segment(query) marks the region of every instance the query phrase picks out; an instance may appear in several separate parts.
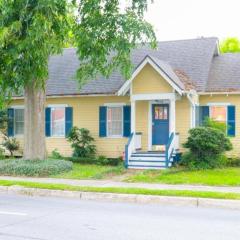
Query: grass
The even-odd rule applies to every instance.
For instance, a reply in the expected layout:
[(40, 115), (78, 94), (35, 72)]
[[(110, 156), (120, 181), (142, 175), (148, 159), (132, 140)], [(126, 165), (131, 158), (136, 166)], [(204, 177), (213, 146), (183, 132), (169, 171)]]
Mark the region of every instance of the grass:
[(63, 184), (56, 184), (40, 183), (20, 181), (0, 180), (0, 186), (12, 186), (16, 185), (28, 188), (46, 189), (55, 190), (62, 190), (75, 191), (90, 192), (107, 193), (130, 194), (141, 194), (145, 195), (164, 196), (190, 197), (205, 198), (221, 199), (225, 199), (240, 200), (240, 193), (228, 193), (218, 192), (202, 191), (180, 190), (155, 190), (140, 188), (131, 188), (109, 187), (88, 187), (74, 186)]
[(234, 168), (215, 169), (207, 170), (195, 170), (193, 171), (181, 169), (177, 169), (175, 168), (167, 170), (146, 170), (129, 177), (126, 181), (131, 182), (157, 183), (174, 184), (195, 184), (199, 185), (222, 186), (240, 186), (240, 168)]
[(50, 177), (69, 179), (99, 179), (108, 178), (112, 176), (121, 175), (126, 171), (123, 166), (124, 165), (114, 166), (102, 166), (91, 164), (84, 164), (74, 163), (73, 166), (73, 170), (60, 174), (52, 176)]

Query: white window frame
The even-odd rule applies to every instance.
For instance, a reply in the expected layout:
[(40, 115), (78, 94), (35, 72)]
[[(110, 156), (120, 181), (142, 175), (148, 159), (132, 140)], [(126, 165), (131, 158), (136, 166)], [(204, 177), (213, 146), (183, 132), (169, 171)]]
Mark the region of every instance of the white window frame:
[[(107, 138), (121, 138), (123, 137), (124, 127), (124, 117), (123, 106), (126, 104), (117, 104), (116, 103), (112, 104), (104, 105), (107, 107), (106, 118), (106, 124), (107, 130), (106, 128), (107, 132), (106, 130), (107, 134)], [(109, 124), (108, 117), (108, 109), (110, 108), (121, 108), (122, 110), (122, 133), (119, 135), (109, 135), (108, 124)]]
[[(51, 132), (50, 136), (53, 138), (64, 138), (66, 133), (65, 125), (66, 123), (66, 112), (65, 110), (66, 106), (64, 105), (51, 105), (50, 108), (51, 110), (50, 121), (51, 119), (50, 124), (50, 134)], [(57, 108), (62, 108), (64, 111), (64, 132), (62, 136), (62, 134), (60, 135), (61, 134), (57, 135), (53, 135), (52, 125), (53, 123), (52, 115), (53, 111)]]
[[(12, 107), (14, 111), (13, 125), (14, 123), (14, 136), (18, 137), (22, 137), (24, 134), (24, 107), (22, 106), (14, 106)], [(16, 134), (16, 126), (15, 115), (16, 117), (15, 111), (18, 110), (23, 110), (23, 133), (21, 134)]]

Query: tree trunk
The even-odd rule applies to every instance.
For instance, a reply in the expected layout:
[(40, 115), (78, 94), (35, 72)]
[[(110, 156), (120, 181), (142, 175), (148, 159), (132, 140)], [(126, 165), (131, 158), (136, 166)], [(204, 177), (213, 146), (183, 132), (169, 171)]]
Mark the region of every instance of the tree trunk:
[(25, 106), (24, 117), (24, 159), (30, 160), (33, 159), (37, 159), (41, 160), (46, 159), (46, 154), (45, 131), (45, 102), (46, 98), (45, 95), (45, 91), (39, 88), (36, 88), (32, 85), (28, 85), (30, 86), (25, 87), (25, 95), (24, 102)]

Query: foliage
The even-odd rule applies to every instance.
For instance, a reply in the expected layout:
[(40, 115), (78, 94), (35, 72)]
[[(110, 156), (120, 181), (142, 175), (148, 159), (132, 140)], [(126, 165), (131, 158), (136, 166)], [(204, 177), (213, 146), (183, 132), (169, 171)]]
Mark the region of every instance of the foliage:
[(106, 165), (117, 166), (121, 164), (119, 163), (123, 163), (123, 162), (121, 158), (108, 158), (104, 156), (98, 156), (96, 159), (96, 164), (99, 165)]
[(223, 53), (235, 53), (240, 52), (240, 40), (238, 38), (234, 37), (230, 37), (225, 39), (220, 43), (220, 51)]
[(0, 160), (5, 159), (5, 153), (4, 148), (3, 150), (0, 146)]
[(226, 123), (213, 120), (213, 119), (206, 117), (208, 118), (205, 118), (203, 125), (206, 127), (208, 127), (220, 130), (221, 131), (225, 134), (227, 133), (227, 127)]
[(73, 155), (73, 157), (85, 157), (89, 158), (90, 157), (94, 157), (96, 152), (96, 146), (92, 143), (94, 142), (94, 138), (90, 135), (90, 131), (87, 129), (83, 128), (73, 127), (70, 132), (67, 138), (70, 143), (71, 141), (71, 146), (74, 150)]
[(14, 152), (18, 150), (19, 150), (20, 145), (19, 144), (19, 143), (16, 138), (6, 137), (4, 137), (4, 140), (2, 144), (10, 153), (12, 157), (14, 153)]
[(135, 48), (139, 43), (149, 41), (151, 42), (152, 48), (156, 46), (156, 38), (152, 26), (144, 20), (144, 13), (147, 9), (148, 0), (130, 0), (124, 8), (121, 8), (121, 1), (103, 0), (88, 1), (86, 0), (56, 0), (34, 1), (24, 0), (18, 1), (0, 0), (0, 93), (0, 102), (1, 106), (9, 100), (13, 93), (21, 93), (26, 86), (28, 86), (44, 88), (48, 74), (48, 60), (50, 55), (58, 54), (62, 51), (62, 47), (69, 43), (77, 47), (77, 53), (81, 64), (78, 71), (78, 78), (81, 85), (89, 79), (101, 74), (108, 77), (114, 69), (119, 69), (126, 79), (128, 78), (132, 69), (132, 65), (130, 59), (131, 49)]
[(226, 151), (232, 150), (232, 145), (230, 141), (226, 136), (221, 130), (208, 127), (198, 127), (196, 128), (190, 129), (189, 134), (187, 141), (184, 145), (184, 147), (189, 148), (190, 152), (189, 154), (185, 154), (185, 156), (182, 156), (182, 163), (190, 168), (210, 168), (219, 167), (223, 162), (225, 158), (221, 155)]
[(70, 171), (72, 168), (72, 163), (68, 161), (62, 160), (28, 160), (16, 159), (14, 160), (4, 160), (0, 161), (0, 175), (21, 176), (31, 176), (44, 177), (49, 176), (53, 174), (58, 174), (64, 172)]
[(227, 166), (234, 167), (240, 167), (240, 158), (238, 157), (234, 157), (232, 158), (228, 158), (227, 162)]
[(99, 156), (97, 157), (76, 157), (66, 158), (70, 161), (75, 162), (73, 163), (88, 164), (93, 164), (105, 166), (109, 165), (110, 166), (117, 166), (124, 162), (122, 160), (121, 158), (107, 158), (104, 156)]
[(192, 152), (187, 152), (183, 154), (181, 160), (179, 164), (182, 166), (187, 167), (187, 168), (192, 170), (197, 169), (206, 169), (221, 168), (226, 166), (227, 164), (227, 158), (226, 156), (222, 154), (214, 156), (206, 156), (203, 158), (199, 159), (196, 155), (191, 153)]
[(54, 159), (63, 159), (63, 156), (59, 153), (58, 149), (54, 149), (51, 153), (51, 156), (50, 154), (49, 158)]
[(0, 132), (3, 136), (3, 141), (1, 145), (7, 149), (10, 153), (12, 157), (14, 153), (14, 152), (18, 150), (19, 150), (19, 143), (16, 138), (10, 137), (7, 136), (7, 131), (8, 119), (7, 112), (6, 110), (2, 110), (1, 112), (0, 110)]

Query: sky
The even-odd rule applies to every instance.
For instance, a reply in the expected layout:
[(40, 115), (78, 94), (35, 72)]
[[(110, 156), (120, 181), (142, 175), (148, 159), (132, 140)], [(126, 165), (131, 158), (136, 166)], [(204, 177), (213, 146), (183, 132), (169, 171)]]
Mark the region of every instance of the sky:
[(154, 27), (158, 40), (170, 40), (185, 39), (201, 37), (217, 37), (221, 40), (227, 37), (240, 37), (240, 0), (154, 0), (154, 3), (149, 5), (148, 11), (145, 17), (147, 21), (151, 23)]

